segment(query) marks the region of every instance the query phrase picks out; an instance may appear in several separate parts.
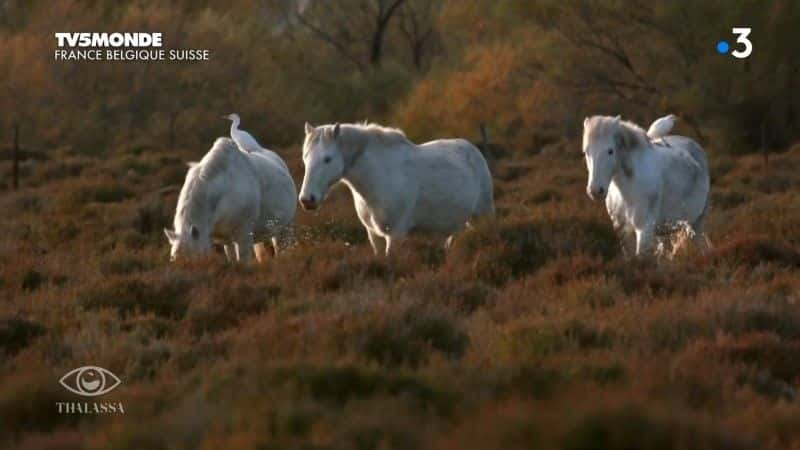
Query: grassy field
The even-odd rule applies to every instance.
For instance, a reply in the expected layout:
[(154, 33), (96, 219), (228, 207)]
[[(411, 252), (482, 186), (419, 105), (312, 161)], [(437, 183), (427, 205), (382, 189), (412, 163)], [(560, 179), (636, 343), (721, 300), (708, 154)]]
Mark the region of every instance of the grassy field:
[[(22, 190), (0, 192), (0, 442), (17, 449), (308, 448), (331, 449), (513, 449), (517, 448), (622, 449), (800, 448), (800, 195), (800, 145), (771, 157), (767, 168), (760, 156), (726, 157), (711, 151), (713, 199), (708, 231), (715, 248), (705, 256), (688, 251), (659, 264), (623, 259), (603, 206), (585, 197), (586, 174), (577, 142), (538, 155), (500, 157), (493, 168), (499, 217), (460, 235), (447, 253), (435, 242), (411, 238), (392, 259), (373, 257), (346, 190), (340, 186), (317, 213), (298, 212), (295, 246), (266, 265), (229, 265), (220, 253), (204, 261), (170, 265), (163, 227), (171, 224), (177, 193), (186, 171), (184, 161), (197, 160), (206, 149), (158, 150), (141, 146), (118, 150), (112, 160), (52, 152), (46, 160), (29, 160), (23, 165)], [(125, 415), (58, 415), (56, 401), (77, 400), (57, 383), (66, 372), (82, 365), (98, 365), (120, 376), (121, 386), (101, 399), (124, 403)], [(299, 185), (303, 175), (298, 148), (280, 149)]]

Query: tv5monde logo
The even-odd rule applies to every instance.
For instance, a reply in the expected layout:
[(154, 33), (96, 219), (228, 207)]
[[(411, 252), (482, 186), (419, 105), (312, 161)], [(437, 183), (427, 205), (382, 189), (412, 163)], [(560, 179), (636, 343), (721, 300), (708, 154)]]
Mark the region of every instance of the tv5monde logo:
[[(121, 384), (121, 380), (109, 370), (96, 366), (82, 366), (68, 372), (58, 381), (64, 388), (77, 395), (90, 398), (99, 397), (109, 393)], [(60, 401), (55, 403), (59, 414), (125, 414), (123, 402), (104, 401)]]

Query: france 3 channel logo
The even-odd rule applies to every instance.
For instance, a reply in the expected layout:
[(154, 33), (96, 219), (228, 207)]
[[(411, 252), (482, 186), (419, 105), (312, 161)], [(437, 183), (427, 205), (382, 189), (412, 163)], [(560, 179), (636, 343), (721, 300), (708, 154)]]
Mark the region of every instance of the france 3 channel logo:
[(730, 55), (738, 59), (746, 59), (753, 53), (753, 45), (749, 38), (752, 30), (750, 27), (732, 27), (732, 34), (736, 36), (736, 41), (737, 47), (731, 51), (731, 46), (729, 42), (725, 40), (721, 40), (717, 42), (716, 47), (717, 52), (723, 55), (730, 53)]

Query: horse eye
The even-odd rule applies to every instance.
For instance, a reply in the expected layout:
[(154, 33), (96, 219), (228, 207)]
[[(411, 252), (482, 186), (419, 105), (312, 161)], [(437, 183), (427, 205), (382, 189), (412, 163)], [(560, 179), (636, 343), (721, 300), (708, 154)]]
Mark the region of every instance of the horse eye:
[(327, 164), (331, 162), (331, 157), (329, 156), (325, 156), (323, 160), (324, 163)]
[(614, 150), (610, 148), (609, 150), (608, 148), (608, 153), (609, 155), (613, 155)]

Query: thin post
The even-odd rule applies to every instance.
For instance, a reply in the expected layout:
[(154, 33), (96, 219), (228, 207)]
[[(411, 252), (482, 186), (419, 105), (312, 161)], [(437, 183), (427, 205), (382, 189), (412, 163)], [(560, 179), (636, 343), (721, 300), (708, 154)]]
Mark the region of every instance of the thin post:
[(484, 154), (488, 156), (489, 152), (489, 145), (488, 134), (485, 125), (482, 121), (479, 126), (482, 140), (482, 144), (484, 152)]
[(15, 122), (14, 127), (14, 142), (12, 152), (12, 188), (16, 191), (19, 187), (19, 161), (20, 157), (19, 146), (19, 124)]

